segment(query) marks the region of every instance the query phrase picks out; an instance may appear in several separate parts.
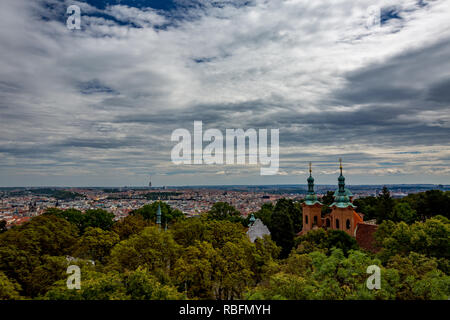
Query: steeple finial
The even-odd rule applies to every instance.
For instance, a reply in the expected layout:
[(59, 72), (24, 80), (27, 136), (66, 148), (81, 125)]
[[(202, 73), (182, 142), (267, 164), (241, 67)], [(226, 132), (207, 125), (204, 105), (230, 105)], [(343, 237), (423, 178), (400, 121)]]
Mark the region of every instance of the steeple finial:
[(340, 173), (342, 176), (342, 168), (343, 170), (342, 163), (342, 158), (339, 158), (340, 166)]
[(309, 168), (310, 176), (312, 176), (312, 162), (309, 162)]

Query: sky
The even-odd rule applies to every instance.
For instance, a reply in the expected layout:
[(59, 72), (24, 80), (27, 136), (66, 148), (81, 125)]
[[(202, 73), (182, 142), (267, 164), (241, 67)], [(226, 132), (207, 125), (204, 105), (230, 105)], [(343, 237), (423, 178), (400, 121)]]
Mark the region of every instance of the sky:
[[(308, 175), (308, 162), (312, 162), (316, 184), (335, 184), (339, 172), (338, 159), (342, 157), (347, 184), (450, 183), (450, 0), (399, 0), (395, 1), (305, 0), (121, 0), (111, 1), (1, 0), (0, 5), (0, 186), (146, 186), (150, 177), (154, 185), (304, 184)], [(280, 167), (277, 175), (260, 176), (260, 165), (176, 165), (171, 161), (172, 131), (182, 127), (193, 133), (193, 121), (202, 121), (204, 130), (214, 128), (224, 133), (227, 128), (279, 129)], [(81, 30), (71, 30), (66, 27), (67, 9), (72, 4), (81, 8)], [(374, 4), (380, 9), (380, 26), (368, 23)]]

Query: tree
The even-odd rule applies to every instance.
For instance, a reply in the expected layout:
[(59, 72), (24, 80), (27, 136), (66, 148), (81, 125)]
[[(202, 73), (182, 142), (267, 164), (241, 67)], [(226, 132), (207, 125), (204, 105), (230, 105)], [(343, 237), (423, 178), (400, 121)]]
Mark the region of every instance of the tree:
[(274, 206), (273, 204), (269, 202), (270, 203), (264, 203), (261, 207), (261, 209), (254, 214), (255, 218), (260, 219), (266, 226), (270, 226), (271, 224), (271, 219), (274, 208)]
[(144, 229), (141, 233), (132, 236), (128, 239), (120, 242), (112, 249), (108, 262), (107, 269), (123, 272), (135, 270), (139, 265), (146, 268), (160, 279), (164, 279), (168, 277), (172, 266), (179, 255), (179, 246), (174, 240), (170, 232), (166, 232), (162, 231), (155, 226), (151, 226)]
[(110, 230), (114, 223), (114, 214), (101, 209), (91, 209), (86, 211), (83, 217), (83, 225), (82, 229), (83, 231), (90, 227), (103, 229), (104, 230)]
[(416, 211), (412, 209), (408, 203), (404, 202), (399, 202), (394, 205), (392, 212), (388, 217), (388, 219), (389, 219), (396, 222), (404, 221), (408, 224), (410, 224), (417, 220), (417, 216)]
[(113, 225), (112, 230), (119, 235), (121, 241), (122, 240), (127, 239), (131, 236), (140, 232), (146, 227), (150, 226), (150, 222), (144, 219), (143, 215), (130, 215), (117, 222)]
[(377, 215), (377, 209), (379, 201), (379, 198), (371, 196), (368, 197), (358, 198), (353, 201), (353, 204), (358, 208), (358, 212), (362, 213), (364, 215), (364, 219), (365, 221), (373, 219), (376, 219)]
[(415, 299), (424, 300), (447, 299), (449, 294), (450, 277), (445, 275), (444, 273), (437, 269), (438, 264), (435, 258), (428, 258), (424, 255), (412, 252), (407, 256), (396, 255), (390, 258), (387, 264), (388, 268), (396, 271), (398, 275), (399, 279), (393, 283), (396, 293), (396, 299), (403, 300), (410, 300)]
[(122, 274), (114, 271), (106, 273), (99, 272), (91, 269), (82, 269), (83, 278), (83, 282), (80, 290), (71, 290), (67, 288), (65, 281), (59, 281), (41, 298), (51, 300), (177, 300), (185, 298), (183, 294), (177, 292), (176, 288), (170, 285), (160, 283), (147, 269), (139, 267), (134, 271), (130, 271)]
[(314, 251), (318, 251), (330, 254), (333, 248), (341, 249), (346, 257), (350, 251), (360, 249), (355, 239), (347, 234), (346, 232), (339, 230), (331, 230), (317, 229), (309, 231), (307, 234), (301, 236), (296, 239), (297, 246), (296, 253), (309, 253)]
[(228, 220), (234, 222), (241, 222), (245, 219), (241, 217), (241, 213), (237, 210), (231, 205), (225, 202), (216, 202), (208, 212), (207, 217), (212, 220)]
[(200, 217), (189, 219), (176, 223), (170, 231), (177, 242), (184, 247), (172, 273), (181, 290), (186, 291), (188, 298), (217, 299), (230, 299), (240, 298), (246, 286), (251, 286), (261, 279), (263, 274), (278, 255), (281, 249), (267, 236), (252, 243), (250, 242), (241, 224), (224, 220), (218, 221)]
[(217, 260), (218, 250), (214, 249), (211, 243), (196, 240), (193, 244), (182, 251), (182, 256), (175, 262), (174, 269), (175, 280), (186, 294), (188, 298), (193, 298), (197, 297), (201, 299), (214, 299), (214, 278), (213, 261)]
[(185, 247), (189, 246), (197, 240), (200, 241), (205, 241), (211, 243), (214, 248), (222, 248), (226, 242), (235, 242), (247, 237), (244, 231), (244, 227), (239, 223), (235, 223), (225, 220), (226, 221), (209, 220), (206, 218), (190, 218), (175, 224), (170, 231), (177, 243)]
[(294, 240), (295, 235), (294, 226), (292, 219), (288, 212), (284, 209), (285, 210), (274, 210), (272, 217), (272, 224), (270, 230), (272, 238), (278, 246), (282, 247), (281, 248), (280, 258), (286, 258), (289, 254), (295, 243)]
[(19, 293), (21, 289), (19, 284), (13, 280), (8, 279), (8, 278), (4, 273), (0, 271), (0, 300), (17, 300), (21, 299), (21, 297)]
[(84, 217), (82, 212), (78, 210), (70, 208), (71, 209), (64, 210), (56, 208), (48, 208), (44, 213), (44, 215), (52, 215), (66, 220), (74, 225), (81, 231), (82, 231), (84, 227), (83, 223)]
[(145, 205), (139, 209), (135, 210), (130, 213), (132, 215), (140, 215), (147, 221), (152, 222), (156, 222), (156, 216), (158, 205), (160, 205), (161, 209), (161, 221), (164, 226), (166, 224), (170, 225), (176, 222), (185, 218), (185, 215), (180, 211), (176, 209), (172, 209), (170, 206), (163, 202), (159, 201), (151, 204)]
[(82, 268), (82, 284), (80, 290), (71, 290), (67, 288), (66, 280), (62, 280), (55, 282), (53, 286), (42, 298), (48, 300), (125, 300), (130, 298), (126, 292), (126, 288), (119, 273), (117, 272), (111, 272), (105, 273), (92, 270), (93, 269)]
[(450, 247), (450, 223), (448, 219), (442, 216), (437, 216), (422, 222), (417, 222), (409, 226), (404, 222), (395, 223), (391, 221), (386, 221), (381, 224), (375, 234), (375, 239), (382, 250), (378, 254), (383, 261), (387, 261), (391, 257), (395, 255), (405, 256), (412, 252), (423, 254), (428, 257), (434, 257), (438, 259), (443, 259), (448, 260), (450, 256), (448, 248)]
[[(262, 282), (255, 288), (250, 290), (245, 297), (249, 299), (325, 299), (329, 300), (352, 299), (362, 299), (393, 298), (391, 287), (385, 280), (382, 284), (381, 290), (367, 290), (366, 285), (367, 274), (366, 271), (368, 265), (380, 265), (380, 261), (372, 258), (367, 254), (356, 250), (349, 253), (348, 257), (345, 257), (341, 249), (332, 249), (330, 255), (315, 251), (307, 254), (292, 253), (287, 259), (283, 260), (278, 272), (270, 276), (268, 281)], [(381, 272), (384, 273), (383, 267)]]
[(283, 198), (278, 200), (275, 206), (274, 211), (275, 212), (282, 212), (285, 214), (289, 215), (290, 219), (291, 219), (294, 231), (296, 233), (300, 232), (302, 228), (302, 211), (301, 207), (299, 203), (294, 203), (293, 200)]
[(53, 216), (48, 216), (44, 215), (35, 217), (28, 222), (18, 227), (12, 229), (0, 235), (0, 246), (5, 246), (9, 245), (29, 252), (38, 256), (46, 254), (55, 256), (67, 254), (75, 243), (78, 232), (77, 228), (63, 219)]
[(334, 192), (332, 191), (327, 191), (326, 195), (323, 196), (321, 200), (321, 202), (325, 205), (330, 206), (334, 201)]
[(0, 234), (6, 232), (7, 230), (7, 221), (5, 220), (0, 220)]
[(385, 186), (384, 186), (382, 190), (382, 193), (378, 195), (378, 203), (376, 211), (377, 217), (377, 223), (380, 223), (385, 220), (390, 216), (391, 216), (394, 204), (394, 202), (390, 195), (389, 189)]
[(441, 215), (445, 217), (450, 218), (450, 193), (445, 193), (439, 190), (430, 190), (423, 193), (411, 194), (401, 200), (408, 203), (409, 203), (412, 209), (416, 210), (419, 219), (423, 221), (429, 218), (437, 215)]
[(125, 273), (123, 277), (126, 288), (126, 292), (132, 300), (177, 300), (186, 299), (185, 295), (178, 292), (174, 286), (167, 284), (161, 284), (146, 268), (139, 267), (134, 271)]
[(71, 209), (63, 210), (55, 208), (50, 208), (46, 210), (45, 215), (50, 215), (59, 217), (64, 219), (76, 226), (82, 233), (89, 227), (100, 228), (104, 230), (110, 230), (114, 223), (114, 214), (101, 209), (93, 209), (87, 210), (84, 214), (80, 211), (75, 209)]
[(97, 228), (89, 227), (82, 236), (79, 240), (76, 246), (75, 250), (74, 255), (81, 258), (86, 259), (96, 260), (103, 263), (109, 255), (112, 248), (120, 241), (119, 236), (115, 232), (102, 230), (101, 228)]
[(334, 201), (334, 192), (332, 191), (327, 191), (326, 195), (323, 196), (321, 200), (323, 206), (321, 210), (322, 215), (326, 214), (331, 213), (331, 209), (330, 206)]
[(63, 219), (55, 216), (43, 215), (34, 218), (22, 225), (9, 230), (0, 235), (0, 268), (10, 279), (14, 279), (22, 288), (21, 294), (28, 297), (34, 297), (47, 289), (51, 282), (60, 277), (65, 270), (61, 261), (58, 256), (62, 256), (70, 254), (72, 248), (76, 241), (78, 231), (75, 226)]
[(285, 259), (294, 245), (294, 237), (302, 229), (302, 210), (299, 203), (295, 203), (289, 199), (282, 198), (278, 200), (275, 206), (269, 203), (263, 205), (261, 209), (255, 214), (255, 218), (260, 218), (269, 229), (271, 233), (271, 236), (275, 243), (282, 248), (280, 256)]

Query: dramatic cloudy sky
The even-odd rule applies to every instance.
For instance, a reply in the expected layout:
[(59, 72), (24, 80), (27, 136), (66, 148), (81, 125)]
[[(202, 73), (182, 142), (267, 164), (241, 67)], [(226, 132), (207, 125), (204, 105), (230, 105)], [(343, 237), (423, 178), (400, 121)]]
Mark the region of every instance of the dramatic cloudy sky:
[[(352, 0), (139, 0), (105, 1), (1, 0), (0, 5), (0, 186), (101, 186), (146, 185), (150, 174), (154, 185), (245, 184), (305, 183), (308, 162), (312, 160), (317, 184), (336, 183), (338, 157), (343, 157), (347, 181), (351, 184), (402, 183), (450, 183), (450, 0), (398, 0), (394, 1)], [(226, 128), (280, 128), (280, 171), (278, 175), (262, 177), (258, 166), (240, 166), (174, 165), (170, 160), (172, 130), (185, 128), (193, 132), (193, 120), (202, 120), (204, 129), (216, 128), (224, 132)], [(66, 8), (74, 3), (82, 9), (81, 30), (68, 30)], [(381, 26), (377, 28), (367, 23), (373, 4), (381, 7)]]

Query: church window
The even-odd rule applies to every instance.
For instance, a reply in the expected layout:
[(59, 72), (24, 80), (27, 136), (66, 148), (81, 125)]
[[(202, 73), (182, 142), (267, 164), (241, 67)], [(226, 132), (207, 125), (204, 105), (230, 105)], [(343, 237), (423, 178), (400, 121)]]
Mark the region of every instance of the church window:
[(314, 215), (314, 225), (317, 225), (317, 220), (318, 220), (316, 215), (315, 217)]
[(328, 219), (326, 219), (326, 226), (329, 227), (330, 227), (330, 220)]
[(339, 219), (336, 219), (335, 223), (336, 227), (336, 229), (339, 229), (340, 227), (339, 223)]
[(349, 219), (347, 219), (346, 222), (346, 227), (349, 231), (350, 230), (351, 224)]
[(308, 224), (308, 215), (305, 215), (305, 224)]

